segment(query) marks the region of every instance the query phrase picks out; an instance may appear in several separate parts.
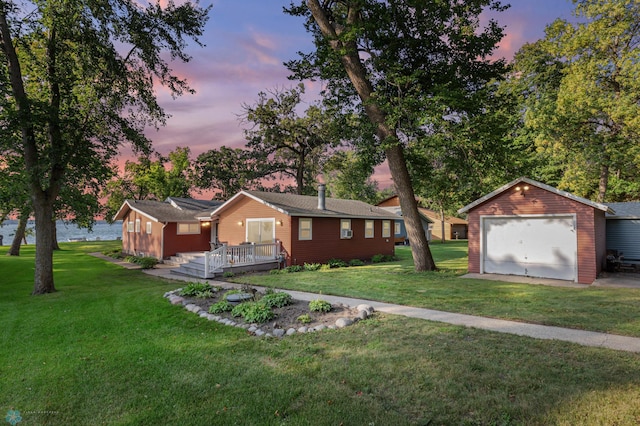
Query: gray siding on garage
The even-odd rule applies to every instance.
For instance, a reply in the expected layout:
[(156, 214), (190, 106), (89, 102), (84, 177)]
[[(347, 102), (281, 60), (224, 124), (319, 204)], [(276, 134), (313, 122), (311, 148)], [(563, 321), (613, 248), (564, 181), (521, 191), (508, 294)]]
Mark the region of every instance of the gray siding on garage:
[(616, 219), (608, 218), (606, 225), (606, 246), (608, 250), (616, 250), (624, 253), (624, 260), (635, 260), (640, 261), (640, 219)]

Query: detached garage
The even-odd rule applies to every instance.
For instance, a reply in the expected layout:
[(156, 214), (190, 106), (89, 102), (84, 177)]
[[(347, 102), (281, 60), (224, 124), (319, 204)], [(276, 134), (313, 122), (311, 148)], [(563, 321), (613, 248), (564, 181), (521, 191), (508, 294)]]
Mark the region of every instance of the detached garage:
[(606, 251), (605, 234), (605, 212), (612, 211), (608, 207), (526, 178), (519, 178), (464, 207), (458, 213), (468, 213), (469, 231), (469, 273), (489, 273), (569, 280), (587, 284), (592, 283), (602, 268)]

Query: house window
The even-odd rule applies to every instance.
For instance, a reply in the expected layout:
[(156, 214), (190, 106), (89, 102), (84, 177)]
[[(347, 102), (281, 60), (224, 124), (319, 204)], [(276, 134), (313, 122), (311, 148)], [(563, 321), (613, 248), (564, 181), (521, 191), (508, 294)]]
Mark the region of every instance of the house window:
[(340, 238), (343, 239), (348, 239), (352, 238), (351, 220), (349, 219), (341, 219), (340, 226)]
[(128, 221), (127, 226), (127, 231), (130, 233), (134, 232), (134, 222), (132, 221)]
[(140, 233), (141, 229), (141, 221), (140, 219), (136, 219), (135, 222), (135, 231), (136, 233)]
[(178, 223), (177, 226), (177, 234), (179, 235), (196, 234), (200, 234), (200, 224), (199, 222), (197, 223)]
[(275, 241), (275, 218), (267, 218), (263, 219), (246, 219), (246, 241), (256, 243), (271, 243)]
[(312, 219), (310, 218), (300, 218), (299, 221), (299, 232), (298, 239), (301, 240), (312, 240)]
[(390, 233), (391, 229), (389, 220), (383, 220), (382, 223), (382, 237), (384, 238), (388, 238), (391, 236)]
[(151, 234), (152, 232), (152, 223), (150, 222), (146, 222), (146, 232), (147, 234)]
[(374, 221), (372, 220), (365, 220), (365, 238), (374, 238)]
[(394, 225), (394, 234), (396, 235), (400, 235), (401, 233), (401, 223), (399, 222), (395, 222)]

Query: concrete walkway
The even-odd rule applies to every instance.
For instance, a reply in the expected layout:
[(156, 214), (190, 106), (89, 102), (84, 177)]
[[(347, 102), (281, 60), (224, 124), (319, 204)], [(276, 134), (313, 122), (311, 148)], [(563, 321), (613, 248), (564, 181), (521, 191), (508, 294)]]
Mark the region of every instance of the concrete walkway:
[[(640, 353), (640, 338), (631, 337), (588, 331), (540, 325), (468, 315), (373, 301), (338, 296), (322, 295), (322, 299), (332, 303), (339, 303), (354, 307), (360, 304), (367, 304), (372, 306), (380, 312), (474, 328), (529, 337), (539, 339), (556, 340), (570, 342), (586, 346), (598, 347), (631, 352)], [(167, 279), (193, 282), (198, 280), (191, 277), (184, 277), (170, 273), (170, 268), (158, 264), (159, 268), (143, 271), (147, 274)], [(317, 299), (319, 294), (286, 290), (295, 299), (309, 301)], [(206, 280), (202, 279), (201, 282), (208, 282), (213, 285), (240, 287), (236, 284), (212, 280)], [(582, 287), (589, 287), (582, 285), (578, 285)]]

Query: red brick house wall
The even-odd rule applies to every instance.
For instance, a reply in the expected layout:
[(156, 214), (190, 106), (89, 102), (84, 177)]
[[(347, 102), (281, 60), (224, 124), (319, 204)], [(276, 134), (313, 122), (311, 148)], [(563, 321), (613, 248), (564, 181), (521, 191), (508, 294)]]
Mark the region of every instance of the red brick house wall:
[(479, 273), (481, 268), (481, 238), (480, 217), (494, 215), (534, 215), (557, 214), (575, 214), (577, 229), (577, 252), (578, 282), (589, 284), (593, 282), (601, 270), (605, 252), (605, 216), (604, 212), (582, 203), (535, 186), (530, 185), (524, 196), (518, 191), (511, 188), (474, 207), (468, 213), (469, 231), (469, 272)]

